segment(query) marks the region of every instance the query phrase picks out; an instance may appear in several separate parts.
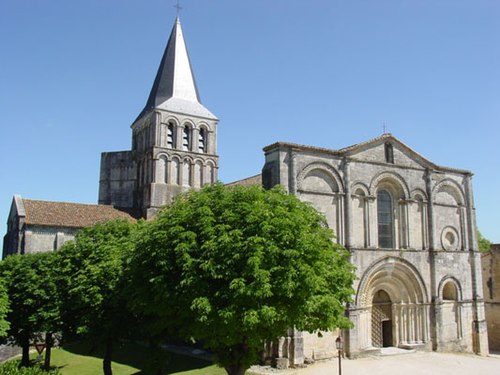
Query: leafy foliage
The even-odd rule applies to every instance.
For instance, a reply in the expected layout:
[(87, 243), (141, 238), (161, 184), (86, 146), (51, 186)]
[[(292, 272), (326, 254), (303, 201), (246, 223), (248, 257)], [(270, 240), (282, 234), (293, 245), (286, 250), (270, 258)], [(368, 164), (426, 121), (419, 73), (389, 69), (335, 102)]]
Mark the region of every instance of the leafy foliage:
[(4, 285), (2, 278), (0, 278), (0, 337), (4, 337), (7, 333), (8, 327), (9, 329), (9, 324), (7, 320), (6, 321), (7, 314), (9, 311), (9, 302), (7, 292)]
[(63, 305), (62, 316), (65, 335), (76, 334), (96, 344), (105, 343), (107, 350), (104, 360), (105, 373), (111, 373), (111, 356), (113, 342), (130, 334), (128, 328), (134, 327), (133, 318), (126, 308), (125, 297), (123, 293), (124, 279), (124, 265), (134, 247), (133, 236), (135, 232), (135, 225), (125, 221), (113, 221), (93, 226), (78, 232), (74, 242), (68, 242), (57, 253), (59, 274), (58, 279), (59, 289), (65, 293), (61, 297)]
[(58, 375), (62, 373), (57, 369), (52, 369), (48, 371), (43, 370), (40, 366), (26, 367), (19, 367), (19, 361), (8, 361), (0, 365), (0, 375)]
[(54, 282), (54, 276), (57, 269), (54, 264), (54, 253), (33, 253), (35, 254), (15, 255), (9, 256), (0, 263), (0, 275), (4, 278), (10, 302), (10, 311), (7, 318), (10, 324), (10, 328), (8, 332), (8, 340), (15, 344), (23, 347), (23, 365), (27, 365), (29, 361), (28, 354), (29, 342), (37, 332), (56, 332), (59, 326), (59, 307), (56, 286)]
[(239, 373), (256, 360), (266, 340), (273, 340), (282, 335), (291, 327), (309, 331), (347, 327), (351, 324), (344, 316), (345, 304), (354, 292), (351, 286), (354, 279), (353, 267), (348, 260), (348, 252), (332, 242), (333, 232), (327, 228), (326, 221), (315, 209), (279, 188), (266, 191), (258, 187), (228, 187), (214, 185), (179, 197), (173, 205), (160, 212), (155, 220), (146, 225), (139, 239), (132, 263), (134, 293), (131, 299), (134, 309), (155, 318), (154, 333), (175, 332), (183, 337), (202, 342), (216, 354), (218, 363), (225, 367), (228, 373)]
[(479, 230), (477, 230), (477, 238), (479, 251), (486, 252), (490, 250), (491, 246), (491, 241), (485, 238)]

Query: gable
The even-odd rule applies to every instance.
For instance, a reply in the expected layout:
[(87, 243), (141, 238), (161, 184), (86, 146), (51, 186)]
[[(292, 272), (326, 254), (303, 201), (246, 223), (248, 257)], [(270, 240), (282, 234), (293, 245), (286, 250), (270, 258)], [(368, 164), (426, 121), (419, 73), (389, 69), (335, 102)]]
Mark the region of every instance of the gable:
[(377, 139), (361, 144), (352, 146), (345, 149), (344, 150), (350, 157), (356, 160), (374, 163), (384, 163), (411, 168), (421, 169), (431, 167), (435, 167), (432, 163), (390, 135), (384, 135)]

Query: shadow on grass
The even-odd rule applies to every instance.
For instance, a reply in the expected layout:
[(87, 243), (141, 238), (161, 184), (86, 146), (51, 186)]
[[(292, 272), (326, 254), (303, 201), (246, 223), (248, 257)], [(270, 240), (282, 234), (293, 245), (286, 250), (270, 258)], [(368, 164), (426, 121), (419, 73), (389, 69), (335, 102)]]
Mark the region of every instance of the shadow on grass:
[[(155, 373), (151, 369), (150, 362), (152, 358), (149, 347), (130, 342), (124, 342), (115, 345), (113, 357), (113, 362), (129, 366), (140, 370), (133, 375), (154, 375)], [(200, 370), (213, 364), (212, 362), (201, 359), (170, 352), (162, 350), (160, 355), (155, 357), (165, 364), (162, 373), (169, 374), (173, 374), (180, 372), (194, 370)], [(104, 352), (103, 347), (92, 348), (90, 344), (86, 343), (71, 343), (73, 344), (62, 345), (63, 349), (71, 353), (86, 356), (91, 356), (95, 358), (103, 359)]]

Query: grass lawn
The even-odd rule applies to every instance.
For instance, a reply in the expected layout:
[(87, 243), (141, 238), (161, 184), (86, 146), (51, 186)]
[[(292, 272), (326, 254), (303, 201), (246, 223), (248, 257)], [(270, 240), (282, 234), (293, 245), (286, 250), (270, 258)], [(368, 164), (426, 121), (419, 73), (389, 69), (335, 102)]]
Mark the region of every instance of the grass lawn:
[[(52, 356), (51, 365), (59, 368), (63, 375), (97, 375), (102, 374), (102, 350), (97, 350), (91, 353), (89, 351), (89, 347), (79, 344), (75, 344), (52, 350)], [(146, 364), (148, 356), (148, 348), (132, 343), (125, 343), (120, 347), (115, 349), (116, 353), (113, 358), (112, 368), (114, 375), (147, 375), (150, 373), (146, 369)], [(207, 361), (178, 354), (165, 351), (161, 358), (166, 361), (165, 374), (190, 375), (222, 375), (226, 374), (225, 370), (218, 367)], [(36, 358), (37, 354), (33, 353), (32, 358)]]

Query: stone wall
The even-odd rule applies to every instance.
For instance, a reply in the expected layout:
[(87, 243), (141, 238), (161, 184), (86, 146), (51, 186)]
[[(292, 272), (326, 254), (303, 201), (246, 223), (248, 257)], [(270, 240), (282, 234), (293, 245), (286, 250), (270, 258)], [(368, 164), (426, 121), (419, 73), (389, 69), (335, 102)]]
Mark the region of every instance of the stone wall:
[(58, 249), (66, 242), (74, 239), (77, 230), (72, 228), (35, 226), (28, 226), (24, 232), (24, 253), (30, 253), (52, 251)]
[(136, 165), (133, 159), (133, 155), (131, 151), (122, 151), (120, 152), (102, 152), (101, 157), (100, 177), (99, 186), (99, 204), (111, 205), (120, 208), (134, 208), (134, 194), (136, 187), (137, 170)]
[(485, 312), (488, 330), (488, 340), (491, 352), (492, 351), (500, 352), (500, 244), (491, 245), (490, 251), (482, 255), (482, 262), (483, 284), (485, 304)]

